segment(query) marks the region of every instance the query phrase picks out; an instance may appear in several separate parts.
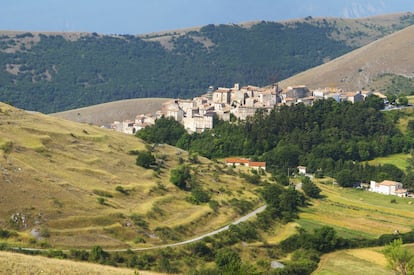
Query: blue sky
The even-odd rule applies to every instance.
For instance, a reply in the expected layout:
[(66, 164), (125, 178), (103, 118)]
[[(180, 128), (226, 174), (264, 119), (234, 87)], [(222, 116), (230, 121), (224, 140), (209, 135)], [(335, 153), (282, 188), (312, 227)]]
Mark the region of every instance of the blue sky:
[(0, 30), (45, 31), (77, 31), (94, 32), (106, 34), (139, 34), (211, 24), (219, 24), (238, 23), (255, 20), (277, 21), (308, 16), (359, 17), (406, 11), (414, 12), (414, 0), (409, 0), (1, 0), (0, 19)]

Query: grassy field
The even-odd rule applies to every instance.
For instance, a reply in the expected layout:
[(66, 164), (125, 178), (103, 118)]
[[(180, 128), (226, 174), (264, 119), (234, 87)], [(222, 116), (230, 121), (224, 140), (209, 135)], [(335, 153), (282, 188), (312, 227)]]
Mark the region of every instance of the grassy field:
[(361, 274), (368, 275), (387, 274), (391, 275), (395, 273), (388, 269), (386, 260), (383, 254), (378, 251), (381, 249), (366, 248), (368, 249), (359, 249), (339, 251), (322, 256), (318, 269), (312, 274), (325, 275), (345, 275), (352, 274), (356, 275)]
[[(167, 227), (177, 232), (180, 239), (186, 239), (221, 227), (239, 216), (236, 210), (227, 202), (233, 198), (251, 201), (256, 205), (260, 203), (254, 187), (232, 174), (224, 164), (214, 163), (200, 156), (198, 164), (189, 163), (187, 153), (167, 145), (160, 145), (153, 148), (153, 155), (165, 161), (159, 175), (150, 169), (145, 169), (135, 165), (136, 156), (129, 153), (133, 150), (146, 150), (146, 145), (136, 137), (107, 130), (91, 125), (77, 123), (35, 113), (28, 113), (0, 103), (0, 206), (0, 227), (18, 231), (18, 236), (7, 240), (10, 244), (18, 246), (38, 246), (58, 248), (89, 248), (95, 245), (99, 245), (105, 248), (124, 248), (137, 246), (134, 241), (139, 237), (147, 242), (140, 246), (150, 246), (172, 241), (163, 239), (153, 234), (157, 228)], [(213, 199), (220, 203), (217, 213), (206, 205), (195, 205), (185, 200), (191, 193), (179, 189), (169, 182), (170, 169), (175, 168), (179, 162), (179, 158), (184, 159), (191, 168), (200, 185), (211, 194)], [(134, 224), (130, 217), (134, 214), (140, 215), (148, 224), (148, 229)], [(30, 233), (34, 228), (43, 233), (43, 237), (33, 237)], [(115, 190), (120, 186), (128, 192), (124, 193)], [(178, 232), (183, 226), (188, 230)]]
[(121, 275), (130, 275), (137, 274), (134, 272), (139, 272), (140, 275), (156, 275), (161, 273), (146, 271), (141, 271), (130, 269), (113, 267), (81, 262), (76, 262), (67, 260), (51, 259), (39, 256), (31, 256), (15, 253), (0, 251), (0, 274), (71, 274), (75, 275), (79, 274), (102, 275), (106, 274)]
[(378, 157), (371, 161), (369, 161), (369, 164), (374, 165), (392, 164), (404, 171), (405, 171), (408, 165), (407, 159), (410, 157), (410, 154), (406, 154), (402, 153), (401, 154), (397, 154), (391, 155), (384, 157)]
[[(338, 251), (324, 255), (321, 259), (318, 269), (312, 274), (319, 275), (328, 275), (334, 274), (339, 275), (356, 274), (367, 275), (386, 274), (396, 274), (387, 267), (387, 261), (381, 251), (384, 247), (376, 247), (374, 248), (355, 249)], [(405, 245), (412, 253), (414, 250), (414, 245)]]
[[(332, 179), (324, 179), (317, 182), (322, 191), (323, 198), (318, 200), (312, 200), (312, 204), (309, 208), (304, 208), (300, 215), (300, 219), (296, 221), (301, 227), (311, 232), (316, 228), (327, 225), (333, 227), (337, 232), (339, 236), (346, 238), (376, 238), (383, 234), (391, 234), (396, 230), (403, 232), (411, 231), (414, 227), (414, 199), (383, 195), (357, 189), (343, 188), (332, 184)], [(381, 248), (364, 248), (362, 249), (342, 250), (327, 254), (322, 257), (318, 268), (313, 274), (329, 275), (334, 274), (339, 275), (356, 274), (395, 274), (388, 269), (385, 257), (381, 252)], [(390, 201), (395, 198), (396, 204)], [(409, 246), (410, 249), (414, 250), (414, 246)]]
[[(397, 229), (401, 232), (407, 232), (414, 228), (414, 199), (408, 198), (399, 198), (395, 196), (387, 196), (357, 189), (343, 188), (332, 184), (331, 180), (325, 180), (323, 184), (317, 184), (322, 190), (323, 199), (312, 201), (312, 207), (304, 208), (297, 223), (302, 227), (310, 231), (324, 225), (333, 226), (340, 236), (348, 238), (375, 238), (383, 234), (391, 234)], [(396, 203), (391, 203), (391, 199), (395, 199)]]
[(413, 105), (414, 103), (414, 96), (412, 95), (408, 96), (407, 97), (409, 104)]

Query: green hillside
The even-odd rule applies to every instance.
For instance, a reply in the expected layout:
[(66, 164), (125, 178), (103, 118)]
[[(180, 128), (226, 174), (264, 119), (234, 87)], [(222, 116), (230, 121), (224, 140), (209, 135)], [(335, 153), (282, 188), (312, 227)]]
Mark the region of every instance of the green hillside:
[(140, 97), (191, 97), (205, 92), (208, 86), (231, 86), (236, 82), (261, 86), (283, 79), (323, 63), (379, 38), (412, 24), (414, 20), (412, 13), (355, 20), (333, 19), (317, 19), (309, 18), (281, 23), (273, 22), (262, 22), (240, 25), (210, 25), (197, 29), (141, 36), (119, 35), (102, 36), (97, 34), (73, 33), (15, 33), (5, 32), (0, 37), (0, 100), (20, 108), (50, 113), (116, 100)]

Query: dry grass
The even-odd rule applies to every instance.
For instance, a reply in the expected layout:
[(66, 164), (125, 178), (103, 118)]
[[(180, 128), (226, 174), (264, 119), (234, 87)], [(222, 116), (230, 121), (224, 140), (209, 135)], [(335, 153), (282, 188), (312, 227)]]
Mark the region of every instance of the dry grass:
[(374, 247), (365, 249), (345, 250), (327, 254), (322, 257), (317, 270), (312, 274), (319, 274), (323, 275), (332, 274), (344, 275), (353, 274), (357, 275), (359, 274), (363, 275), (390, 274), (394, 274), (391, 270), (387, 269), (387, 263), (383, 254), (379, 252)]
[(51, 114), (52, 116), (65, 119), (72, 121), (97, 125), (107, 125), (115, 121), (134, 120), (137, 115), (143, 114), (154, 113), (157, 111), (161, 110), (162, 104), (171, 99), (165, 98), (142, 98), (138, 99), (133, 99), (116, 101), (72, 110)]
[[(217, 170), (216, 164), (200, 156), (201, 164), (192, 165), (204, 189), (211, 190), (214, 199), (222, 203), (219, 212), (213, 215), (211, 209), (205, 205), (194, 205), (185, 201), (189, 193), (179, 190), (169, 182), (169, 170), (177, 166), (179, 157), (188, 158), (186, 151), (177, 156), (177, 149), (167, 145), (160, 145), (155, 148), (155, 155), (166, 155), (165, 167), (159, 176), (151, 170), (135, 166), (135, 156), (128, 153), (132, 150), (143, 150), (146, 146), (136, 137), (107, 130), (91, 125), (81, 124), (36, 113), (28, 113), (0, 103), (0, 154), (0, 227), (9, 227), (8, 222), (13, 213), (22, 213), (26, 216), (24, 224), (20, 224), (19, 237), (9, 240), (16, 245), (29, 246), (30, 237), (29, 232), (33, 227), (44, 227), (48, 229), (50, 237), (34, 243), (45, 242), (53, 247), (79, 247), (86, 248), (99, 245), (105, 248), (124, 248), (132, 245), (137, 235), (137, 227), (129, 225), (130, 216), (135, 213), (143, 216), (149, 223), (148, 235), (157, 227), (172, 227), (185, 226), (191, 228), (183, 238), (201, 234), (220, 227), (236, 218), (238, 214), (225, 203), (232, 198), (243, 198), (259, 205), (259, 200), (252, 187), (236, 176), (227, 175)], [(146, 246), (157, 244), (161, 241), (142, 234), (142, 238), (147, 238)], [(126, 195), (115, 190), (117, 186), (121, 186), (130, 193)], [(150, 214), (156, 205), (161, 212), (150, 218)], [(221, 179), (216, 183), (213, 173), (219, 173)], [(97, 201), (103, 195), (103, 204)], [(226, 192), (219, 192), (222, 187)]]
[[(387, 267), (387, 261), (382, 252), (381, 252), (384, 247), (373, 247), (375, 248), (352, 249), (339, 251), (323, 255), (318, 268), (313, 274), (356, 274), (354, 275), (363, 274), (374, 274), (372, 275), (381, 274), (396, 274)], [(412, 251), (414, 250), (414, 246), (411, 244), (405, 245), (405, 247)]]
[(145, 271), (141, 271), (124, 268), (118, 268), (96, 264), (77, 262), (66, 260), (51, 259), (39, 256), (30, 256), (16, 253), (6, 252), (0, 252), (0, 274), (74, 274), (72, 275), (81, 274), (99, 275), (110, 274), (129, 275), (136, 274), (133, 272), (138, 272), (143, 275), (151, 275), (162, 274), (160, 273)]
[(414, 68), (414, 64), (410, 61), (414, 59), (414, 53), (411, 46), (414, 42), (414, 25), (403, 30), (390, 35), (378, 40), (338, 58), (322, 65), (309, 70), (282, 81), (280, 85), (284, 87), (301, 84), (304, 84), (311, 88), (318, 88), (333, 87), (342, 88), (346, 90), (355, 90), (368, 89), (369, 84), (373, 82), (378, 76), (385, 73), (389, 73), (407, 76), (413, 76)]

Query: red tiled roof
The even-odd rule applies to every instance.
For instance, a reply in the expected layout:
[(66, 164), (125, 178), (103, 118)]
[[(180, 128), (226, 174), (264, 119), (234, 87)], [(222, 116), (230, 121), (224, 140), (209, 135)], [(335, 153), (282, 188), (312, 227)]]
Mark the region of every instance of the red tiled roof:
[(266, 162), (249, 162), (249, 166), (252, 167), (264, 167), (266, 166)]
[(224, 160), (227, 162), (225, 163), (248, 163), (251, 162), (247, 159), (237, 158), (228, 158)]

